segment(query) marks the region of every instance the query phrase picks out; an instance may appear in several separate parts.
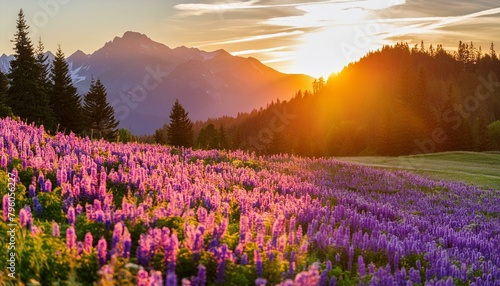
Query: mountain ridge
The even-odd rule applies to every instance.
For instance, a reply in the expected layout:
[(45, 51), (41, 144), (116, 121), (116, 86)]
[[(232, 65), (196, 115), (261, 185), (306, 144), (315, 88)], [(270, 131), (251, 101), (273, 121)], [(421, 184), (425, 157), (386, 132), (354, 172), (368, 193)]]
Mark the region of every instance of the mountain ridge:
[[(127, 31), (123, 35), (105, 43), (101, 48), (90, 54), (78, 50), (66, 58), (74, 84), (82, 96), (87, 92), (92, 78), (100, 78), (107, 89), (109, 102), (115, 109), (116, 118), (121, 122), (120, 126), (128, 129), (137, 134), (151, 134), (158, 128), (168, 122), (170, 109), (175, 99), (179, 99), (189, 113), (192, 120), (202, 120), (223, 116), (233, 116), (240, 112), (247, 112), (264, 106), (276, 98), (285, 99), (291, 98), (297, 90), (310, 88), (313, 78), (307, 75), (282, 73), (267, 66), (254, 58), (235, 56), (222, 49), (214, 51), (204, 51), (194, 47), (183, 46), (172, 48), (162, 43), (155, 42), (146, 35), (137, 32)], [(0, 56), (0, 70), (6, 72), (8, 56)]]

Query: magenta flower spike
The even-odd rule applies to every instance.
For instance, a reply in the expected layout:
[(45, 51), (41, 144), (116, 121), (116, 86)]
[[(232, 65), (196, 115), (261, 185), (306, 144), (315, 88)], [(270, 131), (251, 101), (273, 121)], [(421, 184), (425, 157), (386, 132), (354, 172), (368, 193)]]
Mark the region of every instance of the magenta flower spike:
[(98, 240), (97, 249), (98, 260), (101, 266), (107, 263), (107, 243), (103, 236)]

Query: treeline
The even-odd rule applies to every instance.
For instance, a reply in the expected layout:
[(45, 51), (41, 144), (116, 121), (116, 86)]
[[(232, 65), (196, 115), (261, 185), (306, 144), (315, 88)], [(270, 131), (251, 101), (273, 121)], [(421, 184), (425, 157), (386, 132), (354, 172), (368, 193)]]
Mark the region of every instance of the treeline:
[(109, 140), (114, 140), (121, 135), (122, 139), (130, 140), (132, 136), (125, 130), (117, 130), (118, 123), (114, 116), (114, 110), (106, 101), (107, 94), (106, 89), (99, 79), (92, 80), (89, 92), (84, 96), (83, 101), (73, 85), (68, 66), (63, 52), (59, 46), (52, 64), (49, 64), (44, 49), (43, 43), (39, 39), (37, 49), (34, 48), (28, 33), (28, 27), (22, 9), (18, 15), (15, 37), (13, 41), (15, 54), (10, 64), (10, 72), (6, 75), (0, 72), (0, 117), (15, 116), (26, 122), (44, 126), (45, 130), (49, 132), (63, 132), (67, 134), (72, 133), (93, 138), (103, 138)]
[[(457, 51), (453, 53), (445, 51), (442, 46), (427, 46), (423, 43), (411, 47), (406, 43), (399, 43), (370, 53), (356, 63), (352, 63), (337, 75), (333, 75), (326, 81), (322, 79), (315, 80), (311, 91), (300, 91), (290, 100), (273, 102), (266, 107), (249, 113), (239, 114), (236, 118), (226, 117), (194, 123), (194, 132), (198, 142), (206, 142), (208, 132), (211, 138), (217, 138), (217, 132), (223, 125), (226, 144), (229, 149), (243, 149), (255, 151), (262, 154), (284, 153), (313, 156), (397, 155), (459, 150), (472, 151), (500, 150), (500, 63), (493, 44), (486, 53), (472, 44), (460, 42)], [(221, 148), (220, 143), (198, 144), (199, 148)]]

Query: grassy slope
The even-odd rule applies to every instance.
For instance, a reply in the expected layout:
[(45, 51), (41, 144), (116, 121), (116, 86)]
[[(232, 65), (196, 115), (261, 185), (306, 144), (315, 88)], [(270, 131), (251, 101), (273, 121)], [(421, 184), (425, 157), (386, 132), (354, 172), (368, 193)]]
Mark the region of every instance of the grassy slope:
[(370, 166), (393, 169), (402, 169), (419, 174), (437, 179), (460, 181), (464, 182), (485, 188), (491, 188), (500, 190), (500, 152), (476, 153), (478, 152), (445, 152), (443, 153), (427, 154), (412, 156), (390, 157), (348, 157), (336, 158), (339, 160), (352, 162)]

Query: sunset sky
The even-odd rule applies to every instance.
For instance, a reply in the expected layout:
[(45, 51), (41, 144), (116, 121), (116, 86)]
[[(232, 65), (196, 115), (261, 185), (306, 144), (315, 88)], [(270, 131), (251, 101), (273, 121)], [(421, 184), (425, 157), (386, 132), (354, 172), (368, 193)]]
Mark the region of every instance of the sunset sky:
[(15, 31), (15, 22), (20, 8), (24, 9), (29, 24), (32, 28), (31, 38), (35, 40), (41, 36), (47, 50), (54, 51), (59, 43), (67, 56), (79, 49), (87, 53), (92, 53), (117, 36), (122, 36), (125, 31), (136, 31), (147, 35), (152, 39), (173, 48), (183, 45), (209, 51), (222, 48), (235, 55), (255, 57), (264, 63), (283, 72), (308, 74), (314, 76), (326, 76), (341, 69), (345, 64), (358, 59), (369, 51), (399, 41), (407, 41), (412, 45), (424, 40), (426, 44), (442, 44), (448, 49), (455, 50), (459, 40), (474, 42), (475, 46), (482, 46), (483, 51), (487, 51), (492, 41), (497, 43), (500, 51), (500, 2), (496, 0), (443, 0), (369, 0), (351, 1), (347, 0), (317, 1), (254, 0), (248, 1), (222, 0), (188, 1), (84, 0), (48, 0), (28, 1), (0, 0), (0, 53), (13, 53), (11, 40)]

